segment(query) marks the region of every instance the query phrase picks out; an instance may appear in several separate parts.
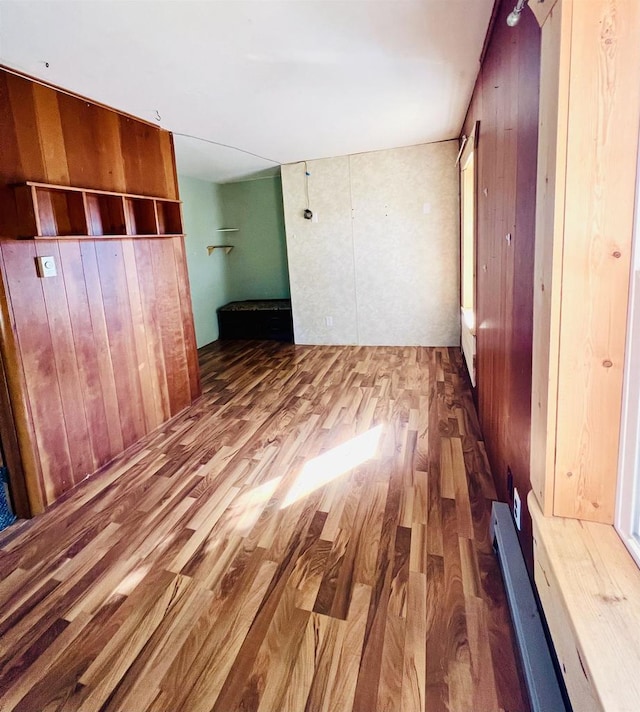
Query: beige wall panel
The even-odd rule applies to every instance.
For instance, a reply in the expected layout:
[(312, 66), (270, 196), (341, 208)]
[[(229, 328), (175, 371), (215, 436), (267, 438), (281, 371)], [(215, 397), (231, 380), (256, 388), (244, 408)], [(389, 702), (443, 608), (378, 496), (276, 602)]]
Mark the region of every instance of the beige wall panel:
[(458, 173), (455, 161), (458, 150), (458, 141), (443, 142), (361, 154), (351, 156), (351, 191), (354, 214), (353, 227), (359, 343), (370, 345), (401, 345), (456, 346), (460, 344), (459, 305), (459, 206)]
[[(309, 178), (309, 203), (315, 215), (314, 221), (304, 219), (303, 212), (307, 205), (304, 163), (282, 166), (282, 183), (295, 340), (299, 344), (357, 344), (357, 324), (355, 298), (351, 209), (349, 182), (349, 160), (347, 156), (306, 162)], [(332, 320), (332, 326), (326, 323), (327, 317)]]
[(307, 162), (309, 203), (314, 215), (313, 222), (302, 217), (307, 203), (304, 164), (282, 166), (282, 180), (295, 339), (302, 344), (328, 344), (459, 345), (459, 202), (456, 158), (457, 141), (438, 143)]

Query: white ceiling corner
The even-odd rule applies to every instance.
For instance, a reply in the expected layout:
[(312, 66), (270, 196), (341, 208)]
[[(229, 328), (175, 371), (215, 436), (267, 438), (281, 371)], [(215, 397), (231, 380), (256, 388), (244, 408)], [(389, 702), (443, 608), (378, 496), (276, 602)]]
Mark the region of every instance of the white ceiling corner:
[[(221, 183), (277, 169), (279, 164), (450, 139), (458, 135), (477, 74), (479, 59), (494, 0), (49, 0), (1, 0), (0, 5), (0, 62), (6, 65), (160, 125), (174, 132), (178, 172)], [(216, 144), (242, 148), (246, 153)]]

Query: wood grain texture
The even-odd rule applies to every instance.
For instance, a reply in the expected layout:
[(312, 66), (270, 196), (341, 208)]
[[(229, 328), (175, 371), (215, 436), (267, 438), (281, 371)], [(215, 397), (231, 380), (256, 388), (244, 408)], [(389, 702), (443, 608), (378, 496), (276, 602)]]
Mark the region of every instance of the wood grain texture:
[[(476, 376), (478, 413), (498, 493), (502, 501), (507, 501), (507, 467), (511, 470), (523, 504), (530, 487), (530, 456), (534, 254), (540, 53), (540, 29), (533, 15), (526, 7), (516, 28), (507, 27), (506, 18), (514, 5), (509, 0), (497, 4), (496, 15), (463, 129), (469, 136), (476, 121), (481, 121), (475, 155), (477, 170), (476, 332), (477, 336)], [(532, 567), (531, 524), (527, 509), (523, 505), (520, 540), (528, 565)]]
[(640, 679), (636, 673), (640, 658), (640, 629), (629, 622), (640, 618), (640, 570), (628, 552), (613, 526), (567, 518), (544, 517), (536, 500), (531, 503), (535, 537), (535, 580), (557, 653), (562, 673), (574, 710), (634, 712), (640, 703)]
[(534, 314), (532, 372), (531, 469), (531, 485), (546, 515), (552, 515), (555, 481), (555, 446), (558, 380), (558, 357), (560, 332), (562, 264), (564, 225), (564, 195), (566, 179), (566, 150), (568, 119), (572, 3), (563, 0), (555, 5), (542, 29), (541, 48), (541, 74), (535, 252), (534, 267)]
[[(501, 578), (488, 534), (491, 501), (495, 495), (459, 350), (409, 347), (301, 347), (283, 343), (218, 342), (200, 351), (203, 398), (137, 444), (42, 515), (0, 534), (0, 710), (218, 711), (367, 712), (374, 710), (473, 712), (527, 712)], [(441, 462), (452, 482), (441, 490)]]
[[(1, 398), (0, 437), (7, 443), (12, 493), (20, 516), (39, 512), (148, 433), (192, 403), (201, 394), (183, 237), (164, 238), (164, 243), (142, 238), (104, 241), (71, 239), (28, 241), (10, 239), (22, 234), (73, 233), (77, 207), (83, 205), (81, 193), (73, 194), (75, 206), (47, 216), (46, 211), (27, 211), (26, 191), (38, 190), (43, 202), (67, 198), (58, 192), (32, 187), (17, 192), (10, 186), (30, 180), (100, 190), (152, 195), (173, 200), (178, 198), (172, 141), (169, 133), (91, 102), (36, 83), (0, 69), (0, 259), (2, 318), (2, 351), (7, 398)], [(122, 230), (122, 205), (111, 215), (108, 198), (102, 197), (104, 215), (98, 215), (97, 202), (90, 207), (90, 225), (97, 234), (108, 228)], [(54, 256), (58, 276), (45, 279), (38, 278), (34, 260), (36, 256)], [(17, 202), (27, 217), (18, 221)]]
[(574, 2), (571, 17), (571, 68), (566, 171), (559, 349), (554, 514), (613, 524), (614, 520), (631, 256), (633, 243), (638, 127), (640, 120), (640, 95), (637, 90), (640, 77), (640, 4), (633, 0), (605, 0), (587, 3)]

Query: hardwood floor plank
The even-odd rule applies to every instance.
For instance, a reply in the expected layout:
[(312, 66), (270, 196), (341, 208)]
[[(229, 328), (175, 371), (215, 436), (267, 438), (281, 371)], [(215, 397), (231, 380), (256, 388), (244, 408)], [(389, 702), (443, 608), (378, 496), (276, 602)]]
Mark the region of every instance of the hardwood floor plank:
[[(71, 492), (45, 514), (0, 536), (0, 711), (9, 712), (100, 710), (104, 712), (368, 712), (383, 710), (407, 712), (530, 712), (518, 666), (500, 573), (489, 540), (490, 503), (495, 491), (459, 353), (455, 349), (406, 347), (306, 347), (264, 342), (217, 342), (199, 351), (203, 397)], [(131, 404), (148, 418), (170, 406), (168, 402)], [(183, 397), (175, 383), (168, 385), (172, 407)]]
[(408, 599), (405, 643), (403, 653), (403, 661), (400, 709), (404, 712), (411, 712), (415, 710), (423, 710), (425, 706), (427, 620), (426, 608), (427, 604), (427, 591), (426, 574), (412, 571), (409, 575)]

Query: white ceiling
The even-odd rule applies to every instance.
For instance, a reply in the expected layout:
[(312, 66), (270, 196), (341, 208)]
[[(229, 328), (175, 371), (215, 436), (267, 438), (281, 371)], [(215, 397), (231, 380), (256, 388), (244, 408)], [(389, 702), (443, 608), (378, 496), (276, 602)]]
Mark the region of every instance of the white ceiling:
[[(472, 90), (494, 0), (252, 0), (80, 0), (0, 0), (0, 62), (103, 103), (154, 122), (178, 134), (175, 139), (179, 173), (219, 182), (240, 179), (286, 163), (449, 139), (458, 136)], [(206, 141), (226, 144), (257, 155), (253, 156)]]

